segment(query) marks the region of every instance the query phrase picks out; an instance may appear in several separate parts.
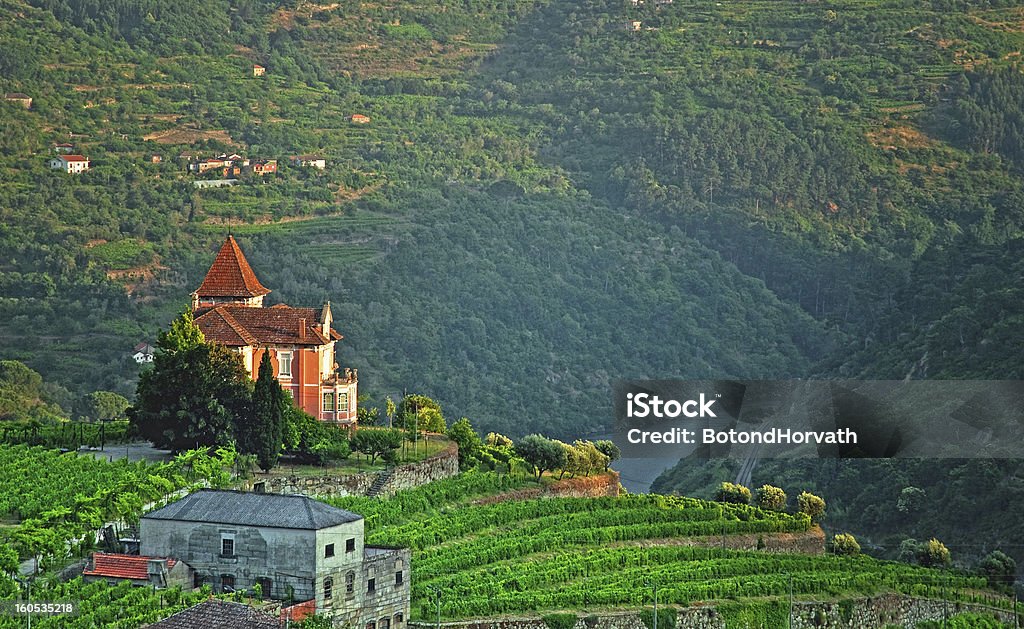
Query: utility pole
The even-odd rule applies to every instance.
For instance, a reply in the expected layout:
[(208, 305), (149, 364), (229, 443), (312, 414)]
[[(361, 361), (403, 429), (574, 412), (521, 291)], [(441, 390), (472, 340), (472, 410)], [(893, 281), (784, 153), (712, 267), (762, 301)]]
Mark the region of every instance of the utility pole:
[(436, 621), (436, 629), (440, 629), (441, 619), (441, 613), (442, 591), (440, 587), (436, 586), (431, 586), (430, 589), (432, 593), (436, 596), (436, 608), (437, 612)]
[(788, 625), (789, 629), (792, 629), (793, 625), (793, 578), (792, 573), (789, 577), (789, 608)]
[(658, 589), (659, 585), (657, 581), (653, 580), (645, 580), (644, 586), (652, 588), (654, 604), (652, 622), (652, 629), (657, 629), (658, 619)]

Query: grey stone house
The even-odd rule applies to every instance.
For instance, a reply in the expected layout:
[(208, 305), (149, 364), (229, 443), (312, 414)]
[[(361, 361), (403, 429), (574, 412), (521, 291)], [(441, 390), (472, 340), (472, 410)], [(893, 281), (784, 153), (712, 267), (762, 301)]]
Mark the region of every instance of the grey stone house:
[(409, 550), (365, 546), (363, 517), (304, 496), (213, 490), (201, 490), (143, 516), (140, 522), (141, 554), (183, 560), (194, 570), (196, 587), (209, 583), (215, 591), (250, 590), (259, 584), (264, 596), (280, 600), (315, 601), (316, 613), (332, 616), (337, 624), (346, 624), (357, 629), (404, 629), (410, 608)]

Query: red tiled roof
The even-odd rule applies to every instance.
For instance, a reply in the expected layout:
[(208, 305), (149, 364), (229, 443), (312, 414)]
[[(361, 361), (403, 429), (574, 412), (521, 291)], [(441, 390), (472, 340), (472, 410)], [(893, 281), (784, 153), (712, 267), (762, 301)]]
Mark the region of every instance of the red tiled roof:
[[(232, 347), (273, 344), (322, 345), (332, 340), (324, 337), (320, 320), (320, 308), (296, 308), (281, 304), (268, 308), (252, 307), (239, 304), (222, 304), (204, 311), (194, 319), (207, 340)], [(334, 341), (342, 337), (331, 329), (331, 336)]]
[(314, 599), (296, 604), (289, 607), (283, 607), (280, 613), (281, 620), (289, 620), (293, 622), (301, 622), (307, 617), (316, 614), (316, 601)]
[(77, 162), (88, 161), (88, 158), (81, 155), (65, 155), (61, 158), (68, 162)]
[(196, 291), (199, 297), (253, 297), (265, 295), (271, 292), (260, 283), (232, 235), (228, 236), (216, 257), (200, 287)]
[(95, 553), (93, 557), (93, 568), (84, 570), (83, 574), (89, 576), (96, 576), (121, 579), (142, 580), (149, 580), (148, 565), (150, 560), (159, 559), (166, 562), (169, 569), (176, 565), (176, 560), (145, 556), (117, 554)]

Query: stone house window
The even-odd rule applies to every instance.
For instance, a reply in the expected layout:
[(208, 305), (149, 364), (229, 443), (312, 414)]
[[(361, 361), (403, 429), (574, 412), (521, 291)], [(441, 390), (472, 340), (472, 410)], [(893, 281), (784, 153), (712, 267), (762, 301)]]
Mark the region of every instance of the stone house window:
[(368, 622), (367, 621), (365, 628), (368, 629), (376, 629), (376, 623), (372, 621)]
[(227, 593), (231, 593), (235, 591), (235, 576), (230, 574), (221, 574), (221, 588), (222, 592)]
[(333, 596), (333, 577), (325, 577), (323, 584), (324, 598), (326, 601), (330, 601)]
[(345, 579), (346, 585), (346, 594), (350, 595), (354, 593), (355, 577), (355, 573), (350, 571), (346, 575)]
[(402, 625), (404, 619), (403, 615), (400, 611), (399, 613), (394, 614), (393, 623), (396, 629)]
[(384, 617), (378, 620), (378, 629), (390, 629), (390, 617)]
[(395, 574), (395, 585), (402, 585), (404, 581), (404, 577), (403, 572), (402, 570), (398, 570)]
[(235, 540), (233, 535), (226, 535), (222, 534), (221, 539), (221, 555), (227, 557), (231, 557), (235, 556)]
[(346, 540), (346, 553), (350, 553), (355, 551), (355, 538), (350, 538)]
[(367, 583), (368, 583), (367, 593), (374, 593), (375, 591), (375, 579), (369, 579)]
[(325, 546), (325, 558), (335, 557), (335, 545), (332, 543)]

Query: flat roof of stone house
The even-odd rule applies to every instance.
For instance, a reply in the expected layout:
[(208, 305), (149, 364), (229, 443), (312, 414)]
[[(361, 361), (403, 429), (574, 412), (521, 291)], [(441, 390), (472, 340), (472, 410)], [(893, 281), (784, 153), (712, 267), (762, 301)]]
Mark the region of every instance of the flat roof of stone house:
[(309, 530), (318, 530), (363, 519), (361, 515), (334, 507), (306, 496), (258, 493), (228, 490), (202, 489), (187, 496), (178, 501), (144, 515), (142, 519), (214, 523), (261, 527)]

